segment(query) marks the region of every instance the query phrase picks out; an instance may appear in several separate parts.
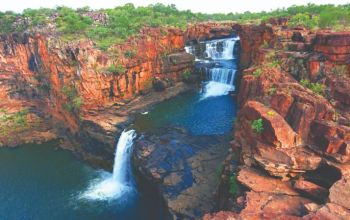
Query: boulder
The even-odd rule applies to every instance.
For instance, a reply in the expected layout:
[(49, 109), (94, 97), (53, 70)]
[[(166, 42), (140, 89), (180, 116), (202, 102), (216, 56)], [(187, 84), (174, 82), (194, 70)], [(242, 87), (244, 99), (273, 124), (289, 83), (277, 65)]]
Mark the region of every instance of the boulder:
[(348, 209), (350, 209), (350, 199), (349, 201), (350, 195), (350, 178), (349, 176), (345, 176), (347, 177), (344, 177), (335, 183), (330, 189), (330, 193), (329, 198), (331, 203), (335, 203), (336, 204), (344, 207)]
[(319, 202), (322, 202), (326, 200), (328, 196), (328, 190), (325, 188), (314, 183), (307, 181), (303, 179), (299, 179), (294, 183), (293, 187), (298, 191), (304, 195)]
[(243, 167), (239, 172), (237, 179), (240, 183), (247, 187), (251, 190), (255, 192), (263, 192), (275, 194), (295, 195), (299, 194), (294, 190), (289, 182), (283, 182), (279, 179), (267, 176), (263, 174), (259, 171), (251, 168), (245, 167)]
[(312, 123), (311, 132), (311, 137), (314, 144), (312, 148), (324, 154), (333, 158), (337, 161), (341, 163), (347, 163), (350, 159), (350, 127), (346, 126), (339, 125), (334, 122), (324, 121), (319, 121), (317, 120)]
[(333, 203), (327, 203), (327, 204), (323, 206), (315, 212), (311, 213), (307, 215), (302, 218), (304, 220), (348, 220), (350, 217), (350, 211), (347, 209), (343, 207)]
[(266, 142), (275, 146), (278, 148), (291, 148), (295, 147), (298, 143), (298, 137), (297, 135), (284, 119), (284, 118), (272, 109), (267, 107), (260, 102), (252, 101), (248, 101), (239, 113), (239, 117), (245, 118), (249, 122), (262, 118), (263, 122), (263, 130), (259, 139), (263, 142)]
[(302, 216), (308, 213), (304, 205), (310, 203), (311, 201), (305, 198), (297, 196), (293, 196), (273, 194), (267, 193), (247, 192), (246, 201), (246, 206), (239, 214), (239, 219), (290, 219), (288, 218), (294, 219)]

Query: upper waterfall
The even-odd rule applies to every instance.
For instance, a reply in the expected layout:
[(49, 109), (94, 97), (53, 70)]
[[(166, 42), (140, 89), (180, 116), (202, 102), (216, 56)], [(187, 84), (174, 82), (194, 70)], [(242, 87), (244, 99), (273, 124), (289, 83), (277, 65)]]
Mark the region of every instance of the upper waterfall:
[(190, 53), (196, 56), (197, 66), (201, 68), (206, 75), (208, 81), (205, 84), (203, 90), (202, 99), (217, 96), (226, 95), (230, 92), (235, 90), (234, 82), (235, 74), (237, 69), (236, 65), (237, 51), (237, 46), (239, 41), (239, 37), (230, 37), (232, 38), (219, 39), (199, 42), (199, 44), (189, 46), (185, 47), (186, 52)]
[(215, 40), (207, 41), (206, 44), (206, 54), (207, 58), (210, 58), (215, 60), (218, 59), (223, 59), (225, 60), (230, 59), (234, 59), (235, 57), (234, 52), (234, 48), (236, 43), (239, 39), (237, 36), (236, 38), (232, 38)]

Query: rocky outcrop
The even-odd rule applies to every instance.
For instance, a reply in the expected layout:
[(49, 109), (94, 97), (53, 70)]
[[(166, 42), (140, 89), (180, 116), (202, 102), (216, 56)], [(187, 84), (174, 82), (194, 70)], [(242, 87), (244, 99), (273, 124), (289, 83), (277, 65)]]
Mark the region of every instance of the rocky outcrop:
[[(19, 136), (24, 136), (25, 132), (39, 132), (41, 127), (44, 132), (50, 130), (53, 135), (43, 135), (43, 140), (58, 136), (62, 137), (66, 136), (70, 140), (65, 146), (77, 152), (85, 157), (94, 156), (101, 158), (112, 154), (114, 147), (114, 138), (119, 131), (117, 125), (126, 121), (129, 111), (135, 111), (138, 99), (148, 93), (153, 88), (155, 79), (166, 82), (163, 89), (172, 87), (170, 94), (174, 95), (189, 88), (178, 82), (182, 80), (182, 73), (189, 70), (193, 67), (194, 57), (184, 52), (184, 33), (178, 29), (169, 29), (162, 31), (158, 28), (145, 28), (140, 32), (139, 37), (131, 37), (124, 43), (113, 47), (106, 51), (98, 50), (92, 41), (84, 40), (74, 43), (64, 43), (51, 35), (39, 34), (17, 34), (1, 36), (0, 45), (0, 72), (1, 110), (14, 114), (23, 110), (28, 111), (37, 122), (33, 123), (28, 119), (28, 125), (10, 132)], [(19, 144), (30, 140), (22, 141), (18, 138), (14, 144), (7, 137), (12, 135), (0, 135), (1, 144), (6, 145)], [(148, 105), (153, 103), (148, 97)], [(164, 97), (170, 97), (166, 91)], [(157, 102), (163, 99), (153, 99)], [(136, 103), (134, 107), (129, 103)], [(47, 126), (40, 126), (39, 122)], [(144, 109), (147, 105), (141, 105)]]
[(136, 142), (134, 157), (134, 163), (140, 173), (159, 188), (161, 194), (164, 198), (171, 213), (174, 219), (197, 219), (201, 217), (206, 213), (212, 211), (217, 207), (216, 203), (215, 191), (218, 186), (218, 182), (220, 175), (219, 165), (224, 159), (227, 153), (229, 146), (227, 136), (194, 136), (180, 128), (168, 127), (170, 128), (163, 128), (161, 133), (154, 134), (146, 133)]
[[(231, 148), (240, 151), (242, 165), (238, 174), (237, 180), (246, 192), (240, 195), (229, 209), (235, 212), (221, 212), (205, 216), (204, 219), (346, 219), (350, 217), (349, 206), (347, 202), (349, 166), (349, 147), (350, 124), (348, 97), (350, 90), (349, 85), (350, 73), (348, 60), (350, 32), (335, 33), (331, 32), (322, 32), (314, 33), (305, 29), (291, 30), (274, 26), (274, 40), (269, 41), (273, 44), (258, 48), (258, 56), (253, 59), (253, 65), (243, 71), (238, 98), (240, 108), (235, 125), (234, 140)], [(237, 205), (241, 206), (241, 210), (237, 210)], [(261, 120), (257, 125), (256, 120)]]

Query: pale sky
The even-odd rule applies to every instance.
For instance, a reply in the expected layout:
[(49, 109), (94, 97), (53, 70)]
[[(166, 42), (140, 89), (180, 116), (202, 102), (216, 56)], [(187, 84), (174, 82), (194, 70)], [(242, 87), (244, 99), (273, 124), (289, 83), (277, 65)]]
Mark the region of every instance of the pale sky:
[(37, 8), (44, 7), (53, 8), (56, 6), (60, 6), (65, 5), (74, 8), (86, 6), (89, 6), (94, 9), (106, 8), (110, 8), (127, 3), (132, 3), (137, 6), (143, 5), (144, 6), (151, 4), (157, 3), (157, 2), (165, 4), (175, 4), (178, 9), (190, 9), (194, 12), (199, 12), (212, 13), (219, 12), (226, 13), (230, 12), (259, 11), (287, 7), (294, 4), (298, 5), (310, 3), (323, 4), (343, 4), (350, 3), (350, 0), (0, 0), (0, 11), (12, 10), (13, 11), (20, 12), (26, 8)]

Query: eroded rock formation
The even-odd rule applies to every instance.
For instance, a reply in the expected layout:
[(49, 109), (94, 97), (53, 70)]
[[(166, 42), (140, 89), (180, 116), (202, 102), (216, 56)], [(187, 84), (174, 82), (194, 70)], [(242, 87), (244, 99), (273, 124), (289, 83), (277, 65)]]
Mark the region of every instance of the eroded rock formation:
[[(237, 180), (242, 185), (245, 192), (234, 201), (234, 205), (229, 205), (225, 207), (235, 212), (227, 211), (205, 216), (204, 219), (346, 219), (350, 218), (349, 206), (346, 198), (350, 188), (347, 185), (349, 181), (349, 162), (350, 108), (349, 101), (350, 87), (349, 57), (350, 32), (335, 33), (329, 32), (321, 32), (314, 33), (307, 30), (292, 30), (279, 26), (273, 26), (274, 39), (259, 47), (258, 56), (253, 59), (253, 65), (243, 71), (238, 98), (240, 109), (235, 126), (234, 140), (231, 147), (240, 153), (242, 165), (237, 175)], [(260, 129), (256, 127), (255, 120), (261, 120)], [(226, 176), (233, 173), (226, 172)], [(230, 184), (226, 178), (226, 184)]]
[[(144, 28), (139, 37), (129, 38), (126, 42), (107, 51), (101, 51), (90, 41), (68, 44), (42, 34), (16, 34), (0, 37), (0, 114), (9, 120), (0, 134), (1, 145), (15, 145), (26, 142), (43, 141), (58, 137), (67, 137), (71, 142), (68, 147), (88, 159), (102, 163), (112, 160), (116, 134), (127, 125), (132, 113), (145, 108), (151, 104), (168, 98), (191, 87), (180, 82), (182, 73), (192, 68), (194, 57), (183, 52), (185, 43), (237, 35), (241, 38), (239, 86), (238, 101), (241, 107), (235, 126), (234, 140), (232, 144), (233, 153), (239, 151), (241, 166), (236, 176), (244, 189), (235, 202), (229, 198), (227, 187), (233, 169), (230, 163), (232, 153), (227, 157), (222, 184), (218, 192), (220, 207), (228, 211), (205, 215), (204, 219), (349, 219), (350, 213), (347, 197), (349, 193), (350, 127), (350, 33), (314, 32), (307, 30), (291, 30), (283, 26), (287, 21), (272, 21), (273, 25), (242, 25), (231, 23), (202, 23), (189, 26), (186, 32), (176, 29), (169, 29), (165, 32), (155, 28)], [(177, 174), (158, 176), (159, 172), (153, 172), (163, 182), (173, 183), (179, 180)], [(262, 130), (252, 128), (252, 121), (262, 120)], [(159, 92), (166, 88), (165, 92), (147, 93), (154, 85)], [(173, 203), (172, 209), (184, 208)], [(24, 116), (26, 123), (22, 124)]]
[[(177, 29), (168, 29), (162, 31), (158, 28), (145, 28), (141, 32), (139, 37), (131, 37), (124, 43), (113, 47), (106, 51), (100, 51), (90, 40), (82, 40), (77, 43), (64, 43), (56, 38), (42, 34), (14, 34), (1, 37), (0, 46), (0, 86), (1, 96), (0, 107), (4, 114), (14, 115), (22, 110), (26, 109), (25, 126), (11, 127), (5, 129), (0, 136), (1, 145), (16, 145), (24, 142), (43, 141), (59, 136), (68, 136), (73, 143), (69, 145), (83, 155), (112, 158), (114, 149), (115, 137), (120, 130), (117, 125), (127, 121), (129, 112), (165, 98), (187, 89), (186, 85), (180, 83), (183, 72), (192, 68), (194, 60), (193, 56), (184, 52), (184, 33)], [(153, 100), (141, 96), (147, 94), (152, 88), (155, 81), (162, 82), (163, 88), (171, 87), (170, 91)], [(142, 98), (146, 99), (143, 103), (136, 101)], [(33, 141), (27, 137), (32, 136)]]

